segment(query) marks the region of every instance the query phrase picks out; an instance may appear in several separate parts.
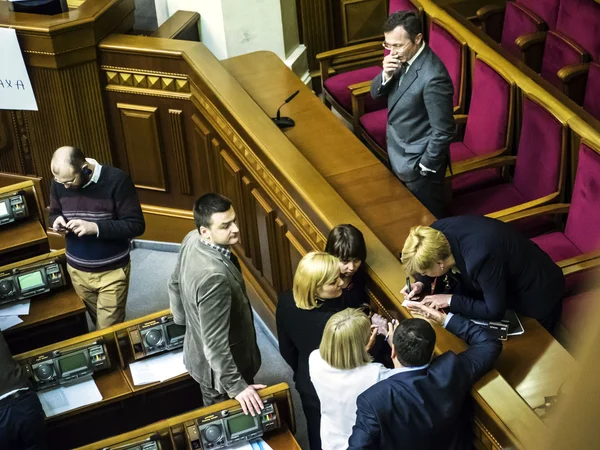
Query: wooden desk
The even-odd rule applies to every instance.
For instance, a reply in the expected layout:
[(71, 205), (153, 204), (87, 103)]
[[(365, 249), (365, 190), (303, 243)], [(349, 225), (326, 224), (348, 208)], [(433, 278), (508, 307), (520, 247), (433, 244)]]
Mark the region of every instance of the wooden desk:
[(49, 246), (46, 233), (41, 223), (36, 219), (26, 219), (23, 221), (18, 221), (11, 224), (0, 227), (0, 265), (5, 265), (22, 259), (26, 259), (39, 254), (45, 253), (49, 251)]
[(3, 332), (10, 349), (14, 355), (80, 335), (89, 332), (85, 315), (86, 309), (84, 303), (71, 287), (58, 291), (45, 294), (31, 299), (30, 315), (21, 316), (22, 323)]

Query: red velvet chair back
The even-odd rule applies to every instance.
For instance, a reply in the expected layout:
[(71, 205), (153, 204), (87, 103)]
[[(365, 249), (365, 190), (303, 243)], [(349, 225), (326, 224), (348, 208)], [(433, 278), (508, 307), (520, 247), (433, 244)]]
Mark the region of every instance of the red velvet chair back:
[(537, 25), (530, 15), (523, 11), (516, 3), (508, 1), (506, 4), (501, 40), (501, 45), (509, 52), (516, 56), (520, 56), (520, 50), (515, 42), (518, 37), (526, 34), (538, 31)]
[(468, 116), (463, 143), (478, 156), (506, 147), (511, 103), (511, 89), (509, 84), (497, 71), (477, 57), (475, 64), (472, 85), (472, 92)]
[(570, 208), (564, 234), (584, 253), (600, 250), (600, 154), (584, 143), (579, 147), (579, 158), (573, 191)]
[(462, 44), (447, 30), (432, 19), (430, 26), (428, 43), (432, 50), (443, 62), (452, 80), (454, 88), (453, 105), (455, 108), (463, 106), (462, 102), (464, 87), (464, 75), (466, 71), (466, 52), (462, 49), (466, 48), (466, 43)]
[(590, 0), (561, 0), (556, 27), (557, 31), (564, 33), (580, 45), (591, 55), (593, 60), (600, 60), (600, 4)]
[(549, 31), (546, 39), (542, 64), (541, 73), (542, 77), (561, 90), (562, 82), (557, 74), (560, 69), (568, 65), (582, 63), (582, 54), (561, 36), (565, 34)]
[(600, 63), (592, 63), (589, 70), (587, 83), (583, 106), (586, 111), (593, 115), (596, 119), (600, 120)]
[(524, 96), (522, 117), (521, 134), (519, 144), (513, 185), (527, 201), (533, 200), (547, 196), (559, 190), (562, 172), (563, 126), (556, 118), (540, 105)]
[[(556, 29), (557, 21), (561, 0), (560, 0), (516, 0), (516, 3), (524, 6), (542, 18), (546, 23), (549, 29)], [(562, 2), (571, 0), (562, 0)]]
[(417, 10), (414, 5), (409, 1), (411, 0), (390, 0), (389, 3), (389, 13), (391, 14), (398, 11), (406, 11), (411, 10), (409, 11), (417, 12)]

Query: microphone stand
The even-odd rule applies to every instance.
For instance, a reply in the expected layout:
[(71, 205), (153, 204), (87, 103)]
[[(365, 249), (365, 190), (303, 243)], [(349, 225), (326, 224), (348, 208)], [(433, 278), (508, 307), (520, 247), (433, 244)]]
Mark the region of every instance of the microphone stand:
[(272, 118), (273, 122), (280, 128), (286, 128), (293, 127), (295, 124), (294, 120), (289, 117), (281, 117), (280, 111), (283, 106), (288, 103), (300, 93), (299, 89), (290, 96), (284, 102), (278, 109), (275, 118)]

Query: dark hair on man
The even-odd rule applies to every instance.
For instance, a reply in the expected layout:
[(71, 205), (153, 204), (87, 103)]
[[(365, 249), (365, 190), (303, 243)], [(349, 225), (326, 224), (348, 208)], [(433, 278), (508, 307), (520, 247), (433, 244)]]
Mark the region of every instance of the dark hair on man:
[(325, 249), (326, 252), (338, 258), (342, 261), (349, 261), (353, 259), (358, 259), (362, 261), (366, 261), (366, 246), (363, 234), (357, 228), (350, 224), (340, 224), (332, 229), (328, 237)]
[(194, 205), (193, 213), (197, 229), (198, 229), (202, 226), (206, 228), (210, 227), (212, 223), (212, 215), (216, 213), (220, 213), (228, 211), (232, 204), (231, 200), (226, 197), (216, 193), (208, 193), (197, 199)]
[(410, 41), (414, 43), (417, 35), (422, 33), (422, 23), (420, 18), (412, 11), (398, 11), (391, 14), (383, 25), (383, 32), (388, 33), (392, 31), (400, 25), (406, 32)]
[(77, 147), (71, 147), (71, 152), (69, 153), (68, 162), (70, 165), (78, 170), (86, 163), (85, 157), (81, 149)]
[(393, 342), (398, 361), (405, 367), (418, 367), (426, 364), (430, 362), (436, 341), (436, 337), (435, 332), (432, 327), (427, 321), (418, 318), (404, 319), (396, 329), (393, 336)]

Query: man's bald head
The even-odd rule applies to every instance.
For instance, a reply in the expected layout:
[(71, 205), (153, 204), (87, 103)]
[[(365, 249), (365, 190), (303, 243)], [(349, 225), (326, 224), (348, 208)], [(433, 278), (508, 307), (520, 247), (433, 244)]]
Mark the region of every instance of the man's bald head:
[(76, 188), (80, 184), (81, 178), (80, 174), (83, 168), (88, 164), (83, 153), (79, 148), (70, 146), (65, 146), (57, 149), (54, 153), (51, 162), (51, 170), (56, 181), (62, 184), (66, 184)]

